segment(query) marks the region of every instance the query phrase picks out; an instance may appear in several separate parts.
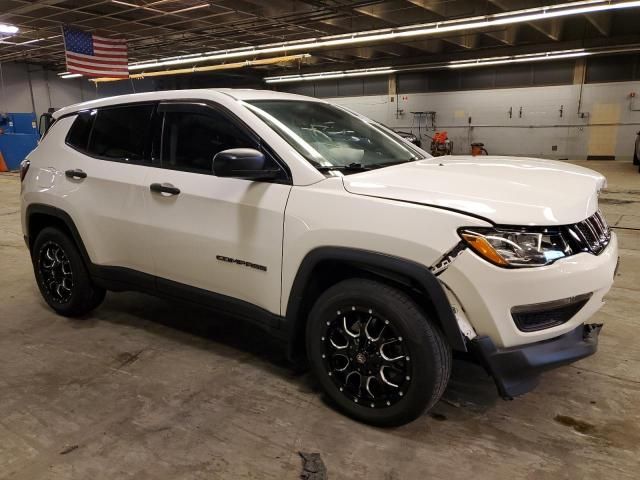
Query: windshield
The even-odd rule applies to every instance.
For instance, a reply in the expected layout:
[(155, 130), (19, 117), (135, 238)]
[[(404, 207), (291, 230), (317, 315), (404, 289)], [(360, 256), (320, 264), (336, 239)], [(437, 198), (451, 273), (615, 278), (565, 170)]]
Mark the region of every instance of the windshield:
[(396, 137), (391, 131), (376, 123), (359, 117), (339, 107), (319, 102), (292, 100), (256, 100), (245, 102), (246, 106), (264, 121), (315, 167), (322, 171), (338, 170), (347, 173), (393, 165), (425, 158), (423, 154)]

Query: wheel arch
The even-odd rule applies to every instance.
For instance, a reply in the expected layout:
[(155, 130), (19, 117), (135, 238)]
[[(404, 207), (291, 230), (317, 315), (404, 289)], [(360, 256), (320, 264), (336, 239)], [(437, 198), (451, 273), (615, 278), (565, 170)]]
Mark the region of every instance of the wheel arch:
[(342, 280), (359, 276), (389, 283), (409, 293), (416, 302), (431, 315), (441, 328), (448, 342), (454, 350), (467, 351), (466, 344), (444, 290), (437, 278), (424, 266), (410, 260), (366, 250), (342, 247), (320, 247), (308, 253), (301, 263), (295, 278), (288, 300), (285, 318), (286, 337), (288, 342), (288, 355), (291, 360), (297, 361), (304, 357), (304, 338), (308, 314), (318, 296), (326, 289)]
[(78, 248), (84, 261), (87, 266), (91, 265), (90, 259), (83, 242), (73, 220), (68, 213), (56, 207), (43, 204), (32, 204), (27, 207), (25, 218), (26, 222), (27, 243), (31, 251), (34, 241), (39, 232), (46, 227), (53, 226), (62, 230), (70, 236)]

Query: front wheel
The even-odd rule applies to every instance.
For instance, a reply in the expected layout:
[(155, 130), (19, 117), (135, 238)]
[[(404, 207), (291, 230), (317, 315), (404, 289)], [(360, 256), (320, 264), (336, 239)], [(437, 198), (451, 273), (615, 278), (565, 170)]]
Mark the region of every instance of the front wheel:
[(451, 351), (440, 330), (410, 297), (398, 289), (368, 279), (349, 279), (332, 286), (319, 297), (311, 311), (306, 336), (307, 353), (311, 367), (326, 394), (348, 415), (366, 423), (382, 426), (400, 425), (415, 419), (437, 402), (445, 390), (451, 372)]

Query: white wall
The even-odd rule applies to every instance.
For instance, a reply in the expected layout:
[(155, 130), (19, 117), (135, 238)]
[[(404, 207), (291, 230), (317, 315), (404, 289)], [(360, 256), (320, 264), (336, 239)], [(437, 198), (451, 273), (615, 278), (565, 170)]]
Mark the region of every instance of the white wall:
[[(343, 97), (328, 99), (368, 116), (389, 126), (418, 133), (417, 123), (410, 111), (436, 111), (436, 125), (438, 130), (446, 130), (454, 143), (454, 153), (468, 153), (470, 142), (483, 142), (490, 154), (532, 156), (550, 158), (584, 159), (589, 155), (615, 155), (616, 159), (629, 160), (633, 154), (636, 132), (640, 130), (640, 111), (631, 111), (629, 93), (635, 91), (640, 95), (640, 81), (601, 84), (588, 84), (584, 86), (581, 112), (588, 112), (583, 119), (578, 113), (579, 85), (555, 86), (398, 95), (398, 104), (388, 96)], [(508, 114), (510, 107), (514, 108), (512, 119)], [(397, 115), (396, 108), (403, 110), (405, 114)], [(422, 136), (428, 148), (429, 137)], [(521, 106), (523, 111), (522, 118), (518, 117)], [(563, 105), (563, 116), (558, 112)], [(640, 109), (640, 100), (634, 107)], [(468, 117), (472, 119), (470, 129)]]
[[(100, 97), (131, 93), (135, 91), (146, 91), (153, 88), (153, 83), (149, 80), (130, 82), (126, 81), (100, 84), (96, 87), (93, 83), (83, 79), (61, 79), (56, 73), (45, 70), (41, 66), (18, 63), (6, 63), (0, 65), (0, 112), (34, 112), (34, 106), (37, 115), (46, 112), (48, 108), (52, 107), (57, 109), (68, 105)], [(31, 81), (31, 90), (28, 82)], [(31, 95), (33, 91), (33, 102)]]
[[(582, 112), (589, 113), (582, 119), (578, 114), (579, 85), (554, 86), (399, 95), (397, 107), (404, 111), (404, 115), (396, 116), (396, 102), (387, 96), (343, 97), (330, 99), (393, 127), (419, 132), (411, 111), (436, 111), (436, 125), (439, 130), (446, 130), (454, 142), (454, 153), (468, 153), (470, 142), (483, 141), (491, 154), (525, 155), (550, 158), (584, 159), (589, 155), (615, 155), (617, 159), (628, 160), (632, 157), (636, 133), (640, 128), (640, 111), (630, 111), (629, 93), (635, 91), (640, 97), (640, 81), (601, 84), (586, 84), (583, 90)], [(36, 114), (40, 114), (50, 107), (57, 108), (98, 97), (153, 90), (156, 84), (151, 80), (107, 83), (97, 86), (83, 79), (62, 80), (54, 73), (32, 65), (10, 63), (1, 65), (4, 90), (0, 83), (0, 112), (33, 112), (29, 81), (30, 77)], [(513, 117), (509, 119), (508, 112), (513, 107)], [(428, 146), (429, 139), (425, 136), (422, 141)], [(559, 110), (562, 104), (564, 109), (562, 119)], [(521, 106), (523, 110), (522, 118), (518, 117)], [(472, 118), (471, 129), (468, 123), (468, 117)], [(640, 109), (640, 100), (635, 107)]]

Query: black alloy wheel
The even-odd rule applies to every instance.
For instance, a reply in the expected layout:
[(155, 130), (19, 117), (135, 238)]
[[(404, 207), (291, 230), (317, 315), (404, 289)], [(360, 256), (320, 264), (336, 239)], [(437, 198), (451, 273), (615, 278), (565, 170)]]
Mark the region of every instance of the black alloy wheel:
[(356, 403), (373, 408), (382, 408), (390, 406), (401, 400), (411, 381), (411, 360), (404, 343), (403, 338), (389, 320), (367, 306), (344, 305), (336, 312), (333, 321), (328, 321), (322, 340), (324, 344), (324, 351), (322, 355), (327, 373), (341, 392)]
[(333, 285), (320, 295), (310, 312), (306, 332), (306, 346), (309, 363), (324, 391), (338, 408), (353, 418), (373, 425), (386, 426), (400, 425), (415, 419), (437, 402), (445, 390), (451, 372), (451, 350), (439, 328), (408, 294), (397, 288), (370, 279), (352, 278)]
[(53, 302), (64, 304), (70, 300), (74, 288), (73, 274), (68, 256), (60, 245), (53, 241), (47, 241), (41, 248), (39, 253), (37, 266), (39, 269), (43, 284)]
[(82, 257), (76, 245), (66, 233), (54, 227), (47, 227), (38, 233), (31, 247), (32, 259), (36, 280), (40, 291), (47, 304), (59, 314), (66, 316), (82, 316), (94, 309), (103, 301), (106, 293), (105, 289), (98, 287), (92, 282)]

